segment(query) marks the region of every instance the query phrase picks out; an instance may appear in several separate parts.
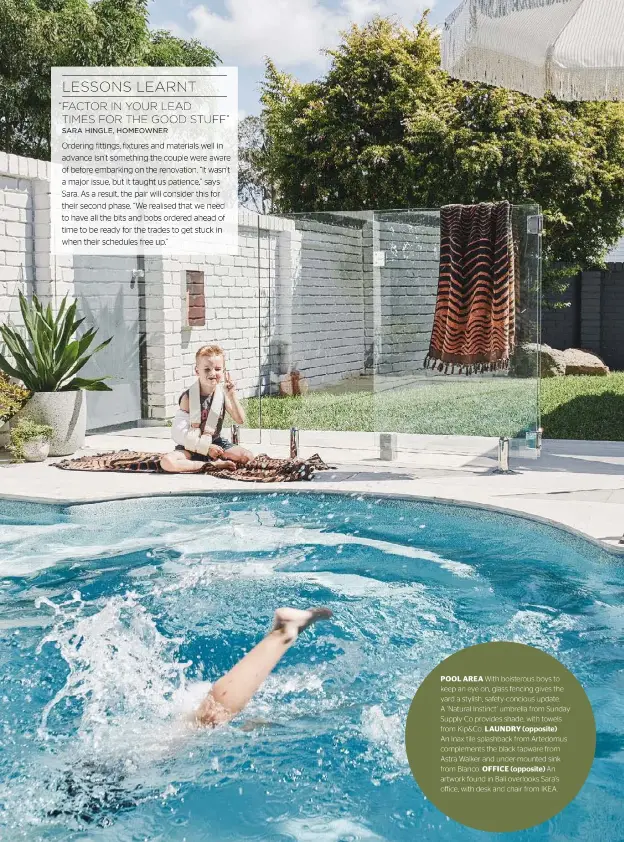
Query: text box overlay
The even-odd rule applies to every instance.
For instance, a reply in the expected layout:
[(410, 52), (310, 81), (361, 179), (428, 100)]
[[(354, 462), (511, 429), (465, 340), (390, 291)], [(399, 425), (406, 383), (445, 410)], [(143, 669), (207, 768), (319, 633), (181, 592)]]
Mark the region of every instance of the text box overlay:
[(52, 181), (51, 185), (52, 251), (57, 254), (148, 254), (170, 255), (236, 253), (238, 241), (238, 86), (237, 67), (182, 68), (56, 67), (52, 69)]

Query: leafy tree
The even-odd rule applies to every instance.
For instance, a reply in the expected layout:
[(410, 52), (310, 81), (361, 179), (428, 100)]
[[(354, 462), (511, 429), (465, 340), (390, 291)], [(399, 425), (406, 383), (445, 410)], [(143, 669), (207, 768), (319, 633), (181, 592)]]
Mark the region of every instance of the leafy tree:
[(471, 203), (506, 199), (516, 204), (540, 203), (545, 215), (545, 254), (551, 287), (558, 276), (601, 263), (606, 251), (620, 238), (624, 225), (624, 105), (617, 103), (562, 103), (550, 98), (536, 100), (515, 92), (453, 80), (440, 70), (439, 36), (424, 17), (412, 30), (380, 17), (363, 27), (353, 26), (337, 49), (329, 52), (332, 65), (323, 79), (301, 84), (268, 61), (263, 89), (264, 117), (271, 140), (263, 167), (276, 188), (275, 207), (279, 211), (436, 207), (449, 203)]
[(41, 158), (50, 158), (50, 69), (54, 66), (215, 66), (220, 60), (216, 53), (195, 40), (185, 41), (162, 30), (150, 32), (148, 25), (147, 0), (97, 0), (93, 3), (83, 0), (0, 0), (0, 149), (6, 152)]
[(170, 67), (177, 66), (192, 66), (203, 67), (214, 66), (221, 61), (214, 50), (203, 46), (199, 40), (195, 39), (188, 41), (174, 36), (166, 30), (158, 30), (150, 33), (150, 42), (148, 46), (148, 50), (141, 63), (145, 66), (166, 66)]
[(264, 162), (267, 158), (269, 139), (262, 116), (250, 115), (239, 121), (239, 148), (238, 155), (239, 165), (238, 192), (239, 202), (242, 206), (262, 214), (271, 213), (274, 205), (274, 188), (264, 169)]

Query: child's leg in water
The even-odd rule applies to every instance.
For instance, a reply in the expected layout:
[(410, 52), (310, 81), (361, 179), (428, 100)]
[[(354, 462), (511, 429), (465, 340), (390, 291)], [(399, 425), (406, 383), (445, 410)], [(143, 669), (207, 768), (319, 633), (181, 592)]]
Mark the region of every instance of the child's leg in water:
[(280, 608), (275, 613), (273, 630), (249, 652), (227, 673), (215, 683), (195, 714), (197, 723), (206, 726), (215, 726), (229, 721), (243, 709), (288, 649), (295, 643), (300, 632), (317, 620), (332, 617), (332, 612), (326, 608), (315, 608), (307, 610), (301, 610), (290, 608)]

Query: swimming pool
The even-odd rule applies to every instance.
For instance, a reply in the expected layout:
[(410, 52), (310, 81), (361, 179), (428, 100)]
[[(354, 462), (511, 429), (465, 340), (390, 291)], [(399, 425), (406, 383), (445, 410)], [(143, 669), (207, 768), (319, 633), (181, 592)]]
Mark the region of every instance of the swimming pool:
[[(620, 842), (624, 837), (624, 752), (623, 561), (564, 532), (520, 518), (453, 506), (343, 495), (246, 493), (154, 498), (62, 507), (0, 501), (0, 676), (0, 839), (15, 840), (223, 842), (255, 839), (282, 842), (412, 841), (420, 836), (438, 842), (491, 839)], [(550, 822), (517, 834), (486, 834), (451, 822), (423, 797), (410, 773), (403, 746), (405, 717), (417, 685), (439, 661), (464, 646), (500, 639), (530, 643), (559, 658), (580, 680), (592, 701), (598, 733), (597, 754), (590, 776), (577, 798)], [(277, 605), (329, 604), (335, 618), (305, 632), (245, 711), (230, 727), (191, 733), (181, 714), (265, 632)]]

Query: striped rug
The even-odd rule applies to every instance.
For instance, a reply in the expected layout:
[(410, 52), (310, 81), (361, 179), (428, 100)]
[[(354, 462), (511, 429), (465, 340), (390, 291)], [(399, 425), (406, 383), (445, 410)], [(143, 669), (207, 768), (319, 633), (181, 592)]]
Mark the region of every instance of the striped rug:
[[(219, 478), (247, 482), (258, 482), (263, 483), (311, 480), (317, 471), (333, 469), (316, 454), (305, 459), (279, 459), (260, 454), (245, 465), (239, 465), (234, 469), (224, 469), (209, 461), (203, 464), (200, 470), (187, 475), (195, 473), (208, 474)], [(161, 453), (121, 451), (81, 456), (73, 459), (61, 460), (50, 464), (59, 469), (98, 472), (152, 473), (165, 473), (160, 465)], [(177, 475), (170, 472), (170, 476)]]
[(511, 220), (511, 205), (507, 202), (472, 205), (448, 205), (441, 208), (440, 266), (437, 297), (430, 346), (424, 365), (447, 373), (470, 374), (507, 368), (514, 348), (516, 295), (515, 290), (514, 249)]

